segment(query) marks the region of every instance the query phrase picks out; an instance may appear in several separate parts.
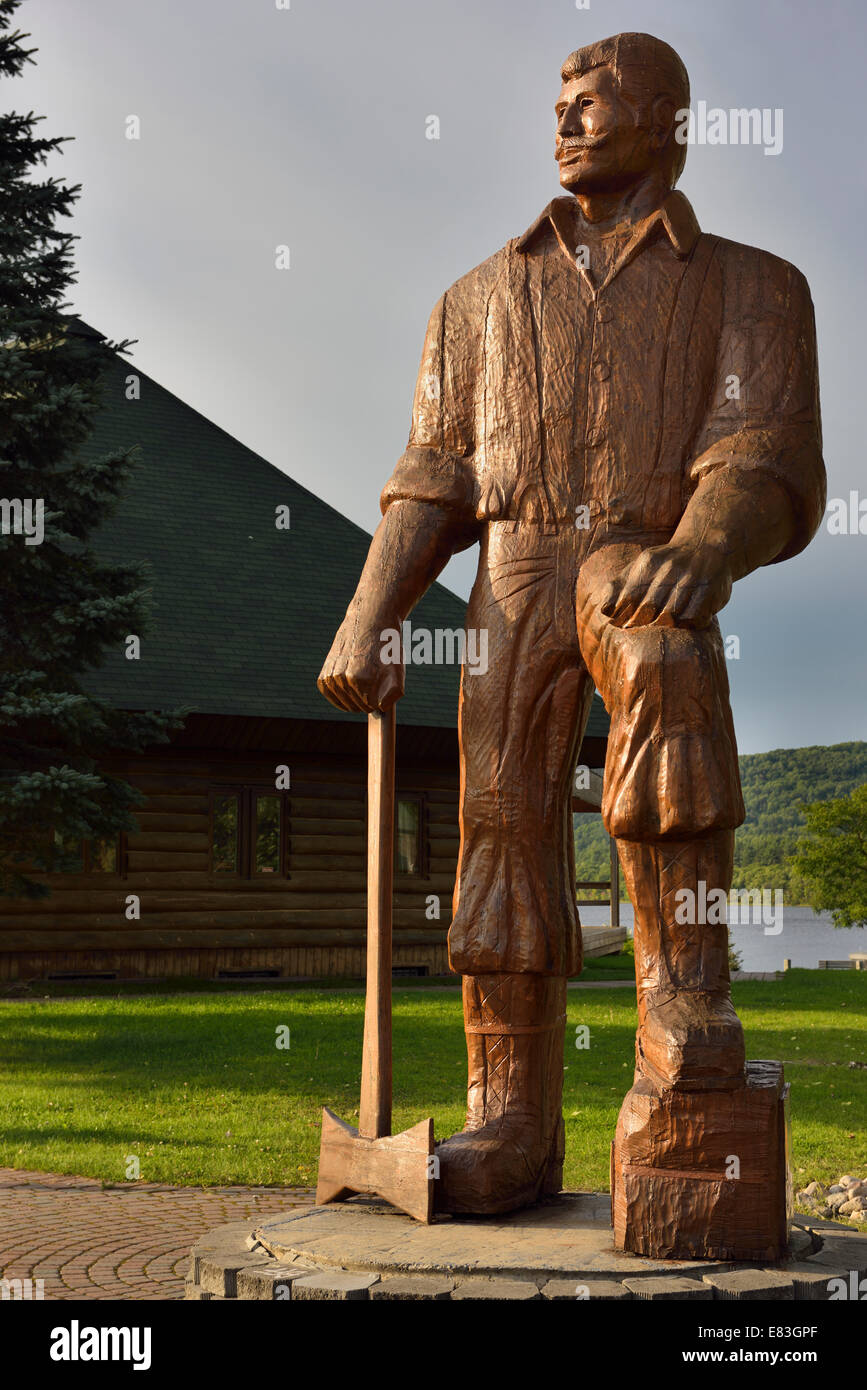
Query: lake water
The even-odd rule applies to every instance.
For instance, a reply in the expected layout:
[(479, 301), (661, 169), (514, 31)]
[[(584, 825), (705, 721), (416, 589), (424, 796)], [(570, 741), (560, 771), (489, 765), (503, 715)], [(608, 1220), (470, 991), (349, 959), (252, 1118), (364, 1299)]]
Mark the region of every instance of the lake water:
[[(731, 924), (732, 939), (742, 958), (742, 969), (750, 971), (782, 970), (784, 958), (790, 959), (794, 967), (815, 969), (820, 959), (844, 960), (853, 952), (867, 952), (867, 928), (835, 929), (829, 913), (818, 914), (805, 907), (784, 906), (773, 922), (770, 913), (766, 914), (767, 926)], [(595, 907), (583, 907), (578, 910), (581, 920), (588, 925), (605, 925), (611, 920), (608, 906)], [(632, 934), (633, 912), (631, 904), (620, 903), (621, 924)]]

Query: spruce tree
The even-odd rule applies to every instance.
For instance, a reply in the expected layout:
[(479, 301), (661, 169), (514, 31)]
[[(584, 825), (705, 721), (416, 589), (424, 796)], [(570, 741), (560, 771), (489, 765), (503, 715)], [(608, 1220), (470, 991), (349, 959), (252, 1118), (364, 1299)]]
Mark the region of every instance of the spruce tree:
[[(66, 296), (75, 279), (72, 261), (73, 235), (59, 224), (69, 217), (81, 189), (45, 175), (42, 167), (69, 137), (47, 138), (38, 133), (39, 116), (14, 113), (0, 115), (0, 894), (42, 898), (49, 890), (32, 871), (73, 871), (80, 841), (104, 842), (135, 826), (131, 808), (140, 798), (129, 784), (100, 772), (99, 759), (109, 749), (137, 749), (164, 739), (172, 721), (158, 714), (117, 711), (87, 694), (81, 679), (130, 633), (141, 633), (146, 618), (146, 589), (137, 567), (101, 564), (92, 546), (93, 534), (116, 500), (132, 466), (129, 455), (89, 457), (87, 442), (99, 404), (100, 377), (112, 354), (130, 345), (77, 334)], [(28, 35), (12, 27), (20, 0), (0, 0), (0, 77), (17, 77), (36, 51), (23, 46)]]

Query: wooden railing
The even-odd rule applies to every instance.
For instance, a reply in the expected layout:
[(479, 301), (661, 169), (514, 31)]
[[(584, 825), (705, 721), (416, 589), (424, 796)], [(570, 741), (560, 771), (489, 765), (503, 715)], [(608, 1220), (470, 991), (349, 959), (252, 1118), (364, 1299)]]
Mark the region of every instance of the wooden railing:
[(591, 899), (579, 897), (576, 900), (578, 906), (609, 906), (611, 915), (611, 927), (620, 928), (620, 897), (619, 864), (615, 840), (610, 838), (610, 854), (611, 876), (609, 880), (576, 882), (576, 891), (608, 891), (608, 899)]

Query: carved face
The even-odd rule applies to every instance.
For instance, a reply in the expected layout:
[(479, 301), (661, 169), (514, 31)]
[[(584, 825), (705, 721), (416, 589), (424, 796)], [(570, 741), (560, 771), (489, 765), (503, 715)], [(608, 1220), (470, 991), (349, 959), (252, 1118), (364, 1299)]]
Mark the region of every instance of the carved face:
[(627, 186), (654, 167), (660, 160), (660, 142), (649, 117), (636, 120), (641, 102), (619, 86), (611, 67), (600, 67), (564, 82), (555, 109), (557, 120), (555, 151), (563, 188), (573, 193), (615, 190)]

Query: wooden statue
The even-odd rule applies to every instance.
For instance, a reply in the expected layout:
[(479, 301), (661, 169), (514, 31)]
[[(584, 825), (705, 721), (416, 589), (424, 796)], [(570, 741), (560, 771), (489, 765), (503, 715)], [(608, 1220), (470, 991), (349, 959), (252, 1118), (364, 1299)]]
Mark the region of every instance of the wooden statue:
[(318, 680), (322, 693), (343, 710), (385, 711), (403, 694), (404, 669), (381, 661), (382, 633), (399, 626), (453, 553), (478, 541), (481, 554), (466, 626), (487, 631), (488, 669), (464, 669), (460, 699), (461, 849), (449, 948), (452, 968), (463, 975), (469, 1078), (466, 1128), (437, 1146), (436, 1210), (503, 1213), (560, 1188), (563, 1161), (562, 1082), (566, 978), (581, 969), (581, 937), (575, 902), (570, 803), (573, 768), (595, 684), (611, 716), (602, 817), (617, 846), (634, 908), (639, 1021), (635, 1085), (623, 1105), (613, 1161), (616, 1243), (651, 1254), (738, 1252), (749, 1245), (733, 1233), (761, 1221), (762, 1184), (773, 1212), (749, 1246), (770, 1253), (785, 1237), (784, 1089), (779, 1069), (746, 1071), (743, 1032), (730, 1000), (726, 923), (697, 910), (731, 884), (734, 829), (744, 816), (718, 613), (739, 577), (802, 551), (819, 525), (825, 502), (813, 313), (807, 284), (796, 268), (768, 253), (702, 232), (688, 200), (674, 189), (687, 155), (678, 135), (690, 99), (686, 70), (673, 49), (647, 34), (622, 34), (573, 52), (562, 68), (555, 148), (563, 190), (527, 230), (449, 288), (433, 310), (424, 344), (408, 446), (381, 494), (382, 517), (357, 590)]

